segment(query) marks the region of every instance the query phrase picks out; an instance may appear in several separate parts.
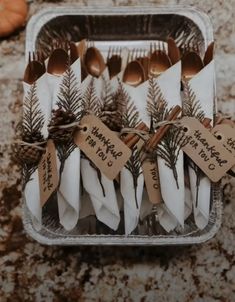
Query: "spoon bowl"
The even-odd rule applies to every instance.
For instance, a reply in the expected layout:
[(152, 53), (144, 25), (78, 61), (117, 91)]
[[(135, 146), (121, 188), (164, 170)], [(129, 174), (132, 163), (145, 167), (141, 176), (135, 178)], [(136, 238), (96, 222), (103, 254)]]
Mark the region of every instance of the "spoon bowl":
[(136, 60), (129, 63), (127, 65), (124, 72), (123, 77), (123, 82), (131, 86), (136, 87), (142, 83), (144, 82), (145, 78), (144, 74), (144, 70), (141, 64)]
[(98, 78), (103, 72), (106, 67), (104, 60), (102, 55), (98, 49), (94, 47), (91, 47), (87, 49), (87, 50), (84, 57), (84, 62), (87, 72), (94, 77), (96, 77)]
[(144, 56), (142, 57), (141, 57), (137, 59), (140, 63), (142, 66), (144, 71), (145, 81), (148, 80), (148, 73), (150, 60), (148, 56)]
[(150, 57), (149, 68), (149, 77), (156, 77), (158, 76), (169, 68), (171, 67), (171, 63), (170, 59), (166, 53), (164, 51), (160, 50), (157, 50), (153, 52)]
[(194, 76), (203, 68), (203, 64), (202, 60), (199, 55), (195, 52), (192, 51), (187, 53), (182, 57), (182, 76), (187, 80), (189, 80)]
[(59, 76), (61, 75), (67, 70), (69, 61), (69, 56), (67, 52), (63, 49), (62, 48), (58, 48), (54, 50), (49, 58), (47, 67), (47, 71), (50, 75), (51, 74)]
[(205, 53), (203, 61), (204, 65), (205, 66), (209, 64), (212, 60), (214, 55), (214, 42), (211, 42), (207, 48)]

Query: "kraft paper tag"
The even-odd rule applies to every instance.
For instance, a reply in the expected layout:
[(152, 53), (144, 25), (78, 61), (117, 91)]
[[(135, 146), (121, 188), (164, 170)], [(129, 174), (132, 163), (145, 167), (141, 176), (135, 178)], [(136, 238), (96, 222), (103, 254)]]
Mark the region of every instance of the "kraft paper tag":
[(131, 156), (131, 150), (118, 138), (116, 134), (111, 131), (100, 119), (92, 115), (87, 115), (82, 118), (80, 124), (84, 129), (79, 131), (75, 134), (74, 140), (76, 144), (96, 166), (105, 176), (111, 180), (115, 179), (118, 174), (122, 169)]
[(57, 188), (59, 180), (58, 179), (57, 165), (56, 158), (56, 149), (53, 140), (48, 140), (46, 148), (46, 152), (43, 155), (39, 163), (38, 169), (39, 179), (40, 192), (41, 206), (43, 206), (48, 200), (51, 195)]
[(231, 125), (227, 124), (218, 124), (220, 125), (216, 125), (211, 131), (214, 135), (223, 145), (234, 157), (234, 165), (232, 169), (233, 172), (235, 172), (235, 128), (232, 128)]
[(182, 149), (210, 179), (214, 182), (218, 182), (234, 164), (234, 158), (232, 154), (227, 150), (219, 140), (215, 138), (213, 134), (207, 129), (195, 118), (187, 117), (183, 117), (180, 121), (181, 126), (183, 127), (185, 138), (187, 143)]
[(159, 173), (157, 163), (153, 161), (147, 160), (145, 160), (142, 165), (143, 172), (146, 188), (150, 202), (154, 204), (157, 204), (161, 203), (162, 199), (161, 195), (160, 186)]

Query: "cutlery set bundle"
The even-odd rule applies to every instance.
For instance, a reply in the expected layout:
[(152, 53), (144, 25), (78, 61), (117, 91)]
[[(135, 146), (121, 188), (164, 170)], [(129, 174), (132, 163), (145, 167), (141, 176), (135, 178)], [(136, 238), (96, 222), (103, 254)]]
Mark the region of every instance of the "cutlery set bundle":
[(60, 224), (69, 231), (77, 227), (79, 219), (94, 216), (113, 233), (120, 232), (120, 220), (124, 219), (124, 234), (158, 234), (184, 229), (184, 221), (190, 218), (199, 229), (205, 228), (208, 223), (210, 214), (211, 182), (206, 175), (182, 149), (188, 142), (181, 127), (177, 124), (181, 117), (194, 117), (206, 128), (212, 128), (214, 116), (214, 80), (213, 41), (208, 47), (202, 59), (197, 48), (185, 46), (180, 52), (174, 40), (170, 37), (167, 42), (157, 41), (150, 44), (148, 49), (132, 49), (117, 47), (109, 47), (108, 53), (102, 54), (92, 41), (82, 40), (78, 43), (57, 40), (49, 57), (45, 60), (40, 52), (29, 54), (29, 61), (24, 74), (24, 103), (20, 142), (16, 147), (17, 155), (23, 166), (25, 199), (33, 220), (34, 226), (40, 230), (42, 224), (43, 208), (56, 199)]

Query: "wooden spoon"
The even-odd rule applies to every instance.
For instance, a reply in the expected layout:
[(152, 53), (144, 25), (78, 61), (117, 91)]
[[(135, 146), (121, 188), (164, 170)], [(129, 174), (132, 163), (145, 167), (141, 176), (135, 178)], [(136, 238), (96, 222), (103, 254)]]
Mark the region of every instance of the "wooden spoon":
[(188, 80), (189, 80), (200, 71), (203, 67), (203, 63), (200, 57), (197, 53), (192, 51), (185, 54), (182, 58), (182, 76)]
[(123, 78), (123, 82), (131, 86), (136, 87), (142, 83), (144, 82), (144, 72), (143, 68), (139, 62), (137, 61), (133, 61), (129, 63), (128, 63), (124, 71)]
[(214, 42), (211, 42), (207, 48), (207, 49), (204, 56), (204, 61), (203, 59), (204, 66), (208, 65), (212, 60), (213, 59), (214, 51)]
[(49, 58), (47, 68), (47, 72), (51, 74), (59, 76), (64, 73), (67, 69), (68, 68), (69, 56), (67, 52), (63, 49), (62, 48), (58, 48), (53, 51)]
[(98, 49), (94, 47), (91, 47), (87, 49), (87, 50), (84, 57), (84, 62), (87, 72), (94, 77), (96, 77), (98, 78), (103, 72), (106, 67), (104, 60), (102, 55)]
[(144, 56), (144, 57), (137, 58), (138, 62), (139, 61), (142, 66), (144, 71), (145, 81), (148, 80), (148, 76), (149, 66), (150, 60), (148, 56)]
[(149, 77), (157, 77), (171, 66), (171, 62), (168, 56), (164, 51), (160, 50), (157, 50), (153, 52), (150, 57), (149, 68)]
[(168, 49), (168, 55), (171, 61), (172, 65), (176, 64), (180, 59), (180, 53), (179, 49), (176, 44), (174, 39), (170, 37), (170, 38), (167, 39)]

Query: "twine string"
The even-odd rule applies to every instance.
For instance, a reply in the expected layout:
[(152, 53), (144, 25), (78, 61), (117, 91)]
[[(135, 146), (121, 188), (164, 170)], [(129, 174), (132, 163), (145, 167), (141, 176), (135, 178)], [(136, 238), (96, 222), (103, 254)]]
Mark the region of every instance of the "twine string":
[(26, 142), (22, 140), (16, 140), (12, 143), (18, 144), (22, 146), (27, 146), (37, 149), (41, 151), (44, 151), (45, 149), (45, 147), (41, 147), (41, 145), (43, 145), (47, 143), (47, 141), (40, 142), (36, 142), (32, 143)]
[[(137, 135), (144, 140), (147, 140), (149, 137), (149, 132), (145, 130), (135, 129), (137, 128), (130, 128), (126, 127), (122, 129), (121, 128), (120, 135), (125, 134), (135, 134)], [(176, 126), (177, 127), (181, 126), (180, 120), (176, 119), (177, 120), (170, 121), (166, 120), (158, 122), (155, 126), (155, 131), (159, 128), (163, 126), (170, 125)]]

